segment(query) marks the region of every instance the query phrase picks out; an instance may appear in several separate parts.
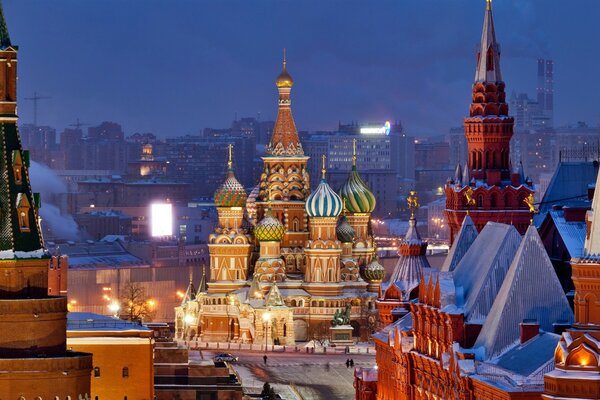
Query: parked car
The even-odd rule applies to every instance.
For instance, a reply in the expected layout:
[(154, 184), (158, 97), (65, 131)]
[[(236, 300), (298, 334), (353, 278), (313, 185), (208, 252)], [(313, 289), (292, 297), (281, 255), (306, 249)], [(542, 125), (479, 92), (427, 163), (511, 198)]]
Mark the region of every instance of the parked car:
[(239, 358), (232, 355), (233, 354), (225, 353), (221, 353), (214, 356), (213, 360), (216, 362), (237, 362)]

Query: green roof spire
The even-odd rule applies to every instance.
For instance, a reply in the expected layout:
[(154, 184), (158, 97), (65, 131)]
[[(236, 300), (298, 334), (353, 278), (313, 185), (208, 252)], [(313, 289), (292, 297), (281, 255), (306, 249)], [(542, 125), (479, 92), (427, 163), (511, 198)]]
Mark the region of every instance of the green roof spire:
[(1, 0), (0, 1), (0, 48), (3, 49), (7, 48), (7, 47), (11, 46), (10, 36), (9, 33), (5, 19)]

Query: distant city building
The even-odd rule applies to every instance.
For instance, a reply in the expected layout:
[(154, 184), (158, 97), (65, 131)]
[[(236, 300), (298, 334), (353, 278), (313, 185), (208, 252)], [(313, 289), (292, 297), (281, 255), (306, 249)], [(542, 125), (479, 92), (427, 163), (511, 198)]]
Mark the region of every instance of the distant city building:
[(75, 215), (75, 219), (80, 230), (86, 239), (99, 240), (108, 235), (121, 235), (128, 236), (132, 234), (132, 217), (124, 214), (118, 211), (110, 210), (108, 211), (95, 211), (77, 214)]

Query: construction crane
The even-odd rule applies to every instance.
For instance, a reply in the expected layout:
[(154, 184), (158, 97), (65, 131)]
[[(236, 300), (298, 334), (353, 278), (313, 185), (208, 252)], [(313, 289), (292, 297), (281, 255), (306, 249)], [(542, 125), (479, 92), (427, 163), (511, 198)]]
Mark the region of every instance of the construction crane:
[(34, 121), (34, 126), (37, 126), (38, 108), (38, 101), (40, 100), (49, 99), (52, 97), (44, 96), (39, 96), (37, 92), (34, 92), (34, 93), (33, 97), (24, 98), (26, 99), (24, 100), (33, 101)]

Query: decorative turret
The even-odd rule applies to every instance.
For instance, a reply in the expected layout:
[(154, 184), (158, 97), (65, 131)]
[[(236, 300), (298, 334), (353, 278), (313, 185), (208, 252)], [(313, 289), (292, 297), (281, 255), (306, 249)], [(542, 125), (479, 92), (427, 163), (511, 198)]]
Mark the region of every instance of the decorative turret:
[(275, 83), (279, 92), (279, 108), (271, 140), (267, 147), (267, 153), (274, 156), (303, 156), (304, 154), (298, 135), (294, 120), (292, 116), (290, 91), (293, 85), (293, 80), (287, 69), (287, 63), (285, 50), (284, 48), (283, 68)]
[(368, 291), (374, 293), (379, 293), (379, 287), (385, 276), (385, 271), (384, 267), (380, 264), (376, 255), (375, 255), (370, 263), (362, 270), (363, 274), (363, 278), (369, 283), (368, 287)]
[[(526, 207), (522, 203), (522, 199), (528, 197), (534, 190), (511, 171), (510, 160), (510, 142), (513, 135), (514, 118), (509, 115), (509, 108), (506, 98), (506, 86), (503, 80), (500, 63), (501, 52), (496, 37), (491, 1), (487, 1), (480, 44), (477, 51), (475, 77), (472, 87), (472, 100), (468, 115), (463, 122), (468, 157), (463, 169), (461, 182), (457, 179), (451, 184), (445, 185), (446, 201), (446, 215), (450, 232), (450, 243), (454, 240), (468, 211), (478, 231), (490, 221), (514, 225), (521, 234), (525, 233), (529, 224), (529, 218)], [(467, 190), (472, 201), (469, 205), (464, 197)]]
[(280, 242), (285, 234), (285, 228), (278, 219), (274, 217), (271, 208), (268, 208), (265, 215), (255, 228), (255, 233), (256, 239), (260, 242)]
[(352, 170), (347, 180), (342, 186), (340, 190), (340, 195), (348, 212), (347, 217), (348, 222), (352, 227), (355, 233), (353, 249), (353, 256), (362, 267), (369, 263), (374, 253), (373, 237), (370, 225), (370, 214), (375, 208), (376, 204), (376, 200), (373, 194), (358, 173), (356, 163), (356, 141), (354, 138), (353, 145)]
[(336, 232), (338, 240), (343, 243), (352, 243), (355, 237), (355, 231), (349, 223), (346, 215), (342, 215), (339, 219), (336, 229)]
[(209, 250), (211, 257), (211, 272), (209, 288), (210, 292), (226, 293), (244, 286), (247, 278), (252, 248), (252, 239), (247, 230), (242, 227), (244, 220), (244, 208), (247, 199), (245, 190), (235, 177), (233, 170), (233, 147), (230, 143), (228, 150), (227, 174), (224, 182), (216, 191), (214, 196), (218, 214), (219, 225), (209, 237)]
[(193, 283), (193, 275), (194, 274), (190, 273), (188, 286), (184, 295), (182, 299), (181, 305), (184, 306), (189, 302), (195, 299), (197, 295), (196, 290)]
[(356, 141), (354, 138), (353, 143), (352, 169), (348, 178), (341, 188), (340, 193), (341, 197), (346, 201), (346, 207), (350, 213), (372, 213), (376, 205), (376, 201), (375, 197), (366, 184), (360, 176), (357, 170), (356, 159)]
[(260, 253), (259, 258), (256, 262), (254, 275), (261, 282), (283, 281), (285, 278), (285, 266), (281, 254), (280, 243), (285, 233), (285, 228), (278, 219), (274, 217), (270, 205), (266, 211), (265, 215), (255, 228), (255, 237), (260, 243)]
[(244, 207), (246, 204), (247, 196), (244, 188), (235, 177), (233, 170), (232, 151), (233, 145), (228, 145), (229, 155), (226, 180), (219, 186), (214, 195), (215, 203), (217, 207)]
[(325, 217), (334, 218), (339, 216), (342, 210), (342, 200), (338, 194), (333, 191), (326, 181), (326, 157), (325, 155), (321, 156), (323, 161), (322, 176), (321, 182), (317, 188), (308, 198), (305, 205), (305, 209), (309, 217), (316, 217), (321, 218)]

